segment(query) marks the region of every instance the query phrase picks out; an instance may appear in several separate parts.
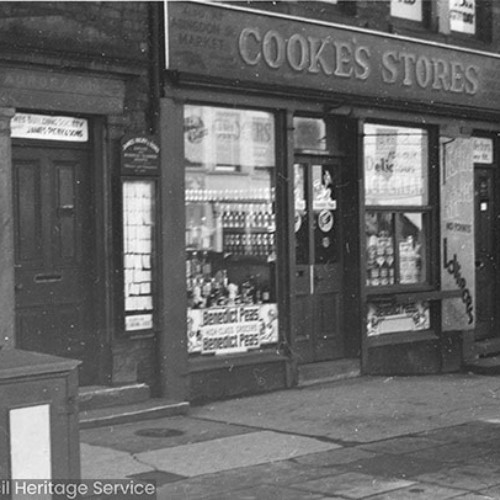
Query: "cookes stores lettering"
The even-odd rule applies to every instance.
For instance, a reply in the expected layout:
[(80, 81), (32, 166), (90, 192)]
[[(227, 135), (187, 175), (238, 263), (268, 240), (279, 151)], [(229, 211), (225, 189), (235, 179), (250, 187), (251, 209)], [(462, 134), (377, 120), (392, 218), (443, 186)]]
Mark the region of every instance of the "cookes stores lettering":
[(288, 70), (297, 73), (304, 73), (342, 79), (353, 79), (359, 81), (368, 80), (374, 71), (380, 71), (380, 77), (385, 84), (392, 84), (457, 94), (475, 95), (479, 87), (480, 67), (474, 64), (467, 64), (457, 58), (448, 60), (406, 50), (387, 50), (382, 53), (380, 61), (372, 62), (372, 51), (370, 46), (358, 43), (356, 37), (352, 36), (349, 40), (336, 40), (333, 36), (317, 37), (295, 33), (288, 37), (273, 29), (263, 30), (258, 27), (247, 27), (240, 32), (238, 42), (239, 55), (246, 65), (253, 66), (264, 64), (271, 70)]

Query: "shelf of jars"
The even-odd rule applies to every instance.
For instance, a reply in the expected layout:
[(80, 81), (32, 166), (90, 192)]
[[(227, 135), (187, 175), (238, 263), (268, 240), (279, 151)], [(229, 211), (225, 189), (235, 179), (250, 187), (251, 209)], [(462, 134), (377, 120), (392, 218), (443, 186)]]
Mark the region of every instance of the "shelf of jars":
[(211, 203), (215, 202), (224, 203), (246, 203), (250, 204), (263, 203), (273, 203), (275, 196), (275, 187), (270, 188), (261, 188), (240, 190), (236, 189), (187, 189), (185, 195), (186, 202), (191, 203)]

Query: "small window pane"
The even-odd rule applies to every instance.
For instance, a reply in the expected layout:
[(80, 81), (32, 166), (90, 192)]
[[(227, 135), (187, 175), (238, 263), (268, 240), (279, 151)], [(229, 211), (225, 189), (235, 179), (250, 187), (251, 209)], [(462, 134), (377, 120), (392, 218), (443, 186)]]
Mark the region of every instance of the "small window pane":
[(295, 207), (294, 222), (295, 236), (296, 258), (296, 263), (300, 265), (307, 265), (309, 262), (309, 236), (308, 213), (306, 199), (306, 185), (305, 181), (306, 175), (305, 165), (299, 164), (294, 164), (294, 201)]
[(423, 18), (422, 7), (423, 0), (391, 0), (390, 11), (391, 16), (415, 21), (422, 22)]
[(419, 213), (401, 213), (396, 215), (397, 219), (397, 233), (396, 237), (398, 246), (399, 276), (399, 283), (404, 284), (415, 284), (425, 282), (426, 274), (426, 267), (423, 220), (424, 220), (423, 214)]
[(476, 33), (476, 0), (449, 0), (450, 29), (453, 31), (472, 35)]
[(295, 150), (306, 151), (326, 151), (326, 127), (325, 122), (321, 119), (297, 117), (294, 117), (293, 121), (294, 131), (294, 146)]
[(428, 204), (427, 176), (428, 166), (428, 134), (424, 129), (373, 124), (364, 124), (364, 159), (365, 181), (365, 199), (366, 205), (409, 205), (420, 206)]
[(314, 234), (314, 246), (315, 264), (325, 264), (335, 262), (338, 258), (337, 246), (338, 248), (337, 235), (338, 222), (336, 219), (336, 194), (334, 191), (334, 170), (332, 165), (312, 165), (313, 196)]
[(365, 218), (367, 245), (367, 286), (382, 286), (393, 285), (395, 282), (394, 229), (394, 215), (390, 213), (371, 212), (367, 212)]

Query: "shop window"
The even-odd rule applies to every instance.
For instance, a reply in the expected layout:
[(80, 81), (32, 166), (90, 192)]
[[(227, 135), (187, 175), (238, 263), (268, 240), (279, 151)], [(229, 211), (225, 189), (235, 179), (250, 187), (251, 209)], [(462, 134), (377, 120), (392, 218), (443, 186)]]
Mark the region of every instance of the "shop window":
[(188, 303), (188, 352), (204, 354), (228, 354), (258, 349), (278, 341), (278, 319), (275, 286), (276, 241), (275, 234), (275, 127), (273, 114), (261, 111), (218, 107), (185, 105), (184, 124), (186, 227), (186, 272)]
[(432, 21), (434, 8), (431, 0), (390, 0), (390, 14), (392, 21), (392, 27), (397, 31), (401, 30), (430, 29), (434, 23)]
[(425, 129), (373, 124), (364, 124), (365, 214), (366, 246), (366, 283), (368, 287), (377, 287), (419, 285), (428, 283), (430, 278), (428, 261), (430, 233), (431, 209), (428, 199), (428, 135)]
[(390, 15), (397, 18), (404, 19), (417, 22), (423, 22), (423, 0), (391, 0), (390, 5)]
[(445, 2), (444, 8), (447, 12), (448, 26), (443, 26), (443, 30), (458, 36), (473, 37), (477, 38), (485, 42), (491, 42), (491, 33), (492, 27), (491, 23), (492, 15), (492, 2), (489, 0), (440, 0)]
[(476, 0), (449, 0), (449, 8), (450, 30), (455, 32), (473, 35), (476, 34), (476, 24), (477, 20), (476, 11)]

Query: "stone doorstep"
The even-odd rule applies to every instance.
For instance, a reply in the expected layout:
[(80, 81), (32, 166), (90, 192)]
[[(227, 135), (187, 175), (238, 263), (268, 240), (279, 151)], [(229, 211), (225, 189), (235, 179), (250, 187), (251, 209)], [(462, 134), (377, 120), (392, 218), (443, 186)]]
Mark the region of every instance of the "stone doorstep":
[(485, 340), (473, 342), (472, 347), (473, 352), (475, 356), (485, 356), (492, 355), (500, 353), (500, 338), (496, 338), (485, 339)]
[(145, 420), (155, 419), (173, 416), (184, 415), (188, 413), (190, 406), (189, 402), (182, 402), (152, 398), (145, 402), (90, 410), (84, 410), (79, 412), (79, 425), (80, 429), (87, 429), (134, 422)]
[(143, 383), (136, 383), (122, 386), (88, 386), (79, 388), (79, 407), (80, 411), (93, 410), (110, 407), (139, 403), (149, 400), (150, 396), (150, 389), (148, 385)]
[(490, 357), (478, 358), (468, 362), (465, 365), (465, 370), (473, 373), (485, 375), (496, 375), (500, 374), (500, 356), (494, 356)]
[(332, 361), (314, 363), (299, 365), (299, 379), (298, 386), (302, 387), (350, 378), (359, 377), (361, 372), (360, 369), (360, 361), (357, 359), (344, 359)]

